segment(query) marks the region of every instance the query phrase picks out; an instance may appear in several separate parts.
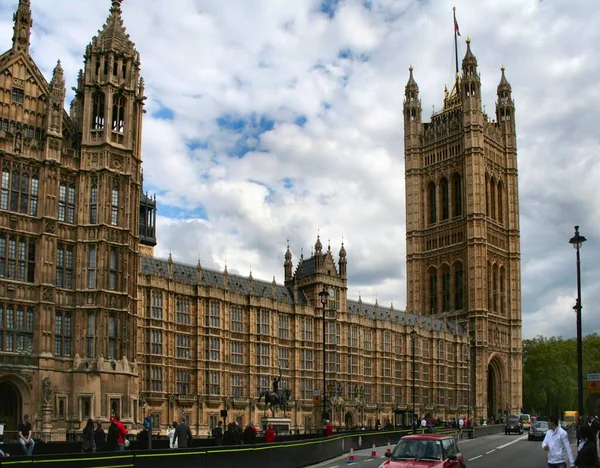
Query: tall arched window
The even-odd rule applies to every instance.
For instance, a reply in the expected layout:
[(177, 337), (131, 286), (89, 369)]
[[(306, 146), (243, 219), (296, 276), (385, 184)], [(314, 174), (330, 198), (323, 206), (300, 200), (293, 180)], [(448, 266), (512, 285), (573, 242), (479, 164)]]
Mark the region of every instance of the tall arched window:
[(86, 348), (86, 353), (88, 358), (95, 358), (95, 316), (93, 311), (88, 314), (87, 321)]
[(498, 287), (499, 279), (498, 266), (494, 264), (493, 269), (492, 283), (493, 293), (493, 297), (492, 310), (497, 313), (499, 309), (498, 308), (498, 291), (499, 293)]
[(124, 133), (126, 100), (125, 97), (114, 93), (113, 98), (112, 121), (112, 131), (120, 133)]
[(503, 265), (500, 269), (499, 277), (500, 301), (500, 311), (501, 315), (506, 316), (506, 286), (505, 269)]
[(487, 293), (488, 291), (487, 297), (488, 295), (487, 305), (488, 311), (492, 311), (492, 292), (493, 288), (492, 283), (492, 266), (491, 262), (488, 261), (487, 266)]
[(108, 322), (108, 358), (117, 358), (116, 350), (117, 351), (116, 347), (117, 341), (117, 320), (115, 314), (110, 314)]
[(452, 181), (453, 210), (452, 215), (454, 216), (458, 216), (462, 215), (462, 183), (460, 174), (454, 174)]
[(102, 92), (98, 91), (93, 94), (92, 99), (92, 130), (100, 131), (104, 129), (105, 123), (105, 97)]
[(440, 185), (441, 199), (441, 203), (442, 215), (440, 219), (445, 220), (449, 218), (449, 186), (448, 181), (445, 177), (441, 179)]
[(434, 182), (430, 182), (428, 186), (428, 216), (429, 224), (434, 224), (437, 220), (437, 210), (436, 187)]
[(500, 180), (498, 183), (497, 192), (498, 216), (497, 218), (499, 222), (499, 223), (503, 224), (504, 220), (504, 214), (503, 193), (503, 188), (504, 190), (503, 184)]
[(486, 206), (485, 208), (486, 212), (486, 216), (490, 217), (490, 203), (489, 182), (489, 178), (486, 172), (485, 179), (485, 200)]
[(439, 310), (438, 293), (438, 280), (437, 275), (438, 273), (436, 268), (432, 267), (429, 271), (429, 311), (432, 315), (437, 314)]
[(454, 306), (455, 310), (462, 310), (464, 307), (464, 275), (463, 266), (462, 262), (456, 262), (454, 265)]
[(493, 219), (496, 219), (496, 182), (494, 177), (491, 177), (490, 182), (490, 186), (489, 190), (490, 194), (490, 212), (489, 216)]
[(93, 184), (91, 188), (90, 197), (90, 224), (97, 224), (98, 220), (97, 213), (98, 215), (98, 190), (97, 185)]
[(119, 199), (119, 188), (115, 185), (112, 190), (111, 199), (111, 225), (115, 226), (118, 225), (118, 221)]
[(449, 265), (446, 264), (442, 266), (442, 312), (449, 312), (451, 309), (451, 276), (450, 269)]

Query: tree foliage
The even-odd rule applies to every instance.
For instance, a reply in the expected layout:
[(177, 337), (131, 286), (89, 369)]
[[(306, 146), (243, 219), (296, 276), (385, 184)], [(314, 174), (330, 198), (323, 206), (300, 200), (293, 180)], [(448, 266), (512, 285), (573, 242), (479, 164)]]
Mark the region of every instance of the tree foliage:
[[(564, 339), (560, 337), (553, 337), (547, 338), (540, 336), (529, 340), (523, 340), (523, 400), (524, 410), (534, 414), (542, 415), (557, 414), (560, 418), (565, 410), (577, 410), (577, 356), (576, 339)], [(596, 334), (591, 334), (583, 337), (583, 379), (589, 373), (600, 372), (600, 337)], [(598, 408), (598, 396), (589, 397), (584, 384), (584, 404), (587, 412), (592, 412)]]

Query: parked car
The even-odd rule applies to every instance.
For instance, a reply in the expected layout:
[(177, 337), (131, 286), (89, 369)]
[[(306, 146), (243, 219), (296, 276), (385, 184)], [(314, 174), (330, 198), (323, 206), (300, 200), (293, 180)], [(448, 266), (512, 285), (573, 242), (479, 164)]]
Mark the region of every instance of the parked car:
[(523, 434), (524, 428), (519, 416), (513, 415), (507, 417), (505, 425), (505, 434), (507, 435), (513, 433)]
[(543, 440), (549, 427), (547, 421), (538, 421), (533, 423), (529, 432), (528, 437), (528, 441), (537, 440)]
[(400, 440), (391, 453), (384, 454), (389, 458), (381, 464), (379, 468), (404, 468), (420, 466), (431, 468), (443, 468), (451, 466), (457, 468), (465, 468), (465, 464), (463, 456), (460, 452), (453, 436), (433, 434), (406, 435)]
[(520, 413), (520, 420), (522, 424), (524, 430), (529, 430), (531, 426), (531, 418), (529, 414), (526, 414), (522, 413), (521, 415)]

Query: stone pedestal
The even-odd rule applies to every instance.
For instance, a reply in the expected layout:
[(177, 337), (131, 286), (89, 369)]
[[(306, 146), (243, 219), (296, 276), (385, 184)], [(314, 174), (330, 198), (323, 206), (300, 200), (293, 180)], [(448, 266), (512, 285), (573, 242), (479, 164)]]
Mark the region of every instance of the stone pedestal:
[(261, 430), (266, 431), (269, 424), (271, 425), (278, 435), (289, 435), (291, 432), (291, 418), (267, 417), (261, 418)]
[(42, 417), (41, 436), (42, 440), (48, 441), (52, 440), (52, 428), (53, 430), (52, 421), (52, 406), (48, 404), (44, 404), (42, 407)]

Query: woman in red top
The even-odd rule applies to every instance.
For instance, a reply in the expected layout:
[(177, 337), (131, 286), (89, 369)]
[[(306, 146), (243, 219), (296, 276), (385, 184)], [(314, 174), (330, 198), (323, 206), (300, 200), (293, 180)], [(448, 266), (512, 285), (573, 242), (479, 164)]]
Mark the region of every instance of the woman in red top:
[(275, 442), (276, 436), (275, 430), (273, 428), (269, 423), (268, 428), (265, 433), (265, 443), (270, 443)]
[(118, 448), (121, 452), (125, 451), (125, 437), (127, 433), (126, 429), (122, 422), (121, 421), (119, 416), (115, 414), (115, 423), (117, 427), (119, 432), (118, 433), (117, 440)]

